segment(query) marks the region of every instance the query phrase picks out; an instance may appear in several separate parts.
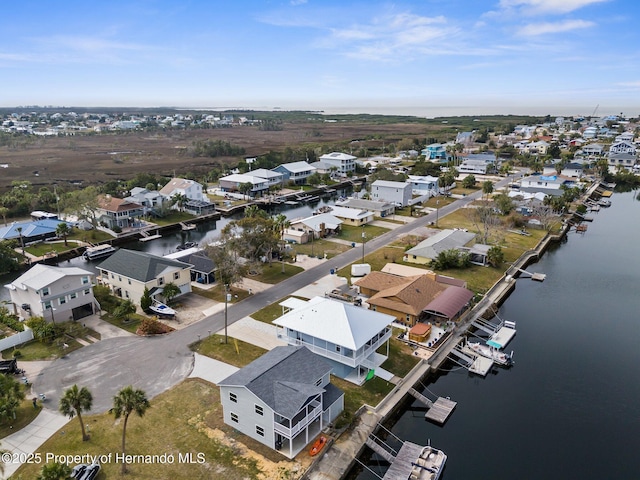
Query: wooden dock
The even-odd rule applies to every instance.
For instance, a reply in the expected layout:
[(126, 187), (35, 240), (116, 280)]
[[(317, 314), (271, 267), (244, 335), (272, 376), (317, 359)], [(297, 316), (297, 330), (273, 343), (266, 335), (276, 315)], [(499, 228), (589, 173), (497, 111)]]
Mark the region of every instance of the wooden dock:
[(425, 415), (426, 418), (440, 424), (444, 424), (457, 404), (457, 403), (448, 398), (440, 397), (434, 402), (429, 399), (411, 387), (408, 391), (408, 393), (425, 405), (429, 409)]

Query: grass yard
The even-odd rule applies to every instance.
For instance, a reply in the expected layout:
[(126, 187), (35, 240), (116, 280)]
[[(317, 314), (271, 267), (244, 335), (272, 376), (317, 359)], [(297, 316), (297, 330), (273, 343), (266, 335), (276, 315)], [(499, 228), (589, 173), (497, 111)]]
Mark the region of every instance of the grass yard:
[(116, 319), (110, 314), (104, 313), (101, 319), (117, 327), (127, 331), (135, 334), (143, 319), (148, 318), (148, 317), (144, 315), (135, 313), (130, 315), (127, 321), (123, 320)]
[(376, 406), (395, 386), (395, 385), (380, 378), (376, 377), (366, 382), (363, 386), (358, 386), (352, 383), (332, 375), (331, 382), (345, 393), (345, 412), (348, 418), (353, 416), (358, 409), (363, 405)]
[(322, 257), (326, 254), (327, 258), (331, 258), (348, 250), (352, 247), (334, 242), (326, 239), (320, 239), (304, 244), (296, 244), (292, 246), (293, 250), (296, 254), (302, 254), (310, 256), (312, 255)]
[[(17, 359), (19, 361), (52, 360), (60, 358), (69, 353), (82, 347), (82, 345), (76, 341), (65, 337), (59, 337), (50, 344), (41, 342), (37, 340), (33, 340), (24, 344), (20, 345), (19, 349), (21, 354)], [(3, 358), (11, 359), (13, 356), (14, 348), (2, 351)], [(66, 343), (67, 347), (63, 347)]]
[(170, 211), (172, 212), (163, 217), (154, 217), (151, 221), (159, 226), (163, 226), (177, 223), (182, 222), (188, 222), (197, 217), (187, 212)]
[(250, 315), (254, 319), (266, 323), (271, 324), (272, 321), (282, 315), (282, 307), (278, 304), (289, 298), (297, 298), (307, 300), (301, 297), (293, 296), (287, 296), (265, 307)]
[[(30, 385), (22, 384), (22, 388), (25, 393), (25, 400), (22, 401), (16, 412), (15, 420), (11, 420), (0, 423), (0, 439), (4, 438), (20, 430), (33, 421), (42, 410), (41, 401), (37, 400), (38, 408), (33, 408), (32, 397), (30, 394)], [(15, 378), (19, 380), (19, 376)]]
[(190, 348), (194, 351), (198, 353), (231, 365), (241, 368), (263, 355), (267, 350), (234, 338), (228, 337), (228, 341), (226, 344), (224, 335), (215, 334), (210, 336), (191, 345)]
[(295, 265), (290, 264), (286, 262), (284, 264), (285, 272), (282, 274), (282, 262), (274, 260), (270, 266), (268, 263), (263, 264), (261, 273), (254, 275), (249, 275), (250, 279), (269, 284), (276, 284), (293, 276), (305, 270), (304, 269)]
[[(365, 263), (371, 264), (371, 271), (379, 271), (388, 263), (397, 263), (427, 269), (427, 267), (406, 263), (402, 261), (404, 253), (404, 248), (399, 247), (387, 246), (365, 255)], [(351, 264), (337, 271), (337, 275), (349, 278), (351, 270)], [(361, 264), (361, 259), (360, 259), (353, 263)]]
[[(420, 360), (420, 359), (413, 355), (413, 351), (411, 349), (406, 343), (402, 342), (396, 338), (400, 331), (399, 329), (394, 329), (392, 338), (390, 339), (389, 354), (389, 358), (380, 366), (384, 369), (402, 378), (408, 374)], [(386, 354), (386, 345), (377, 350), (379, 353)]]
[[(362, 239), (363, 227), (347, 225), (342, 224), (340, 233), (336, 237), (336, 238), (352, 242), (361, 243)], [(389, 231), (389, 229), (372, 225), (364, 225), (365, 240), (370, 240), (379, 236)]]
[[(210, 289), (203, 289), (196, 287), (192, 287), (192, 292), (220, 303), (225, 303), (225, 290), (224, 285), (219, 284)], [(230, 286), (229, 291), (232, 295), (232, 300), (230, 304), (240, 301), (249, 296), (248, 291), (239, 288), (235, 286)]]
[[(108, 413), (82, 416), (89, 427), (90, 441), (82, 442), (78, 421), (74, 418), (42, 445), (38, 451), (44, 455), (48, 452), (60, 455), (86, 454), (97, 455), (112, 455), (112, 462), (102, 463), (102, 469), (98, 479), (133, 478), (141, 480), (153, 480), (171, 478), (223, 478), (227, 480), (246, 480), (270, 478), (293, 478), (288, 471), (300, 467), (273, 451), (241, 434), (223, 423), (222, 410), (217, 386), (195, 379), (189, 379), (151, 400), (151, 407), (142, 418), (132, 415), (129, 419), (126, 439), (127, 455), (152, 455), (173, 454), (175, 461), (171, 463), (134, 464), (128, 466), (129, 472), (125, 477), (120, 475), (121, 464), (115, 462), (115, 454), (120, 452), (122, 435), (122, 420), (116, 420)], [(32, 464), (22, 466), (14, 476), (29, 479), (36, 478), (42, 465)], [(179, 461), (178, 455), (191, 453), (194, 463)], [(197, 463), (197, 454), (204, 455), (204, 463)]]
[(51, 252), (55, 252), (59, 254), (73, 249), (79, 246), (74, 242), (69, 242), (67, 246), (65, 246), (63, 241), (59, 243), (40, 243), (26, 247), (25, 248), (25, 252), (26, 252), (37, 257), (41, 257)]

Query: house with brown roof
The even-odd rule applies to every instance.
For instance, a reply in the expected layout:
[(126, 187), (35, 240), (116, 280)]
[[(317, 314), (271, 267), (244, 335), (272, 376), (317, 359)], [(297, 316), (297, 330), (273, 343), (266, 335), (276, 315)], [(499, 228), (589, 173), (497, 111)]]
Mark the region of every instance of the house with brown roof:
[(138, 219), (144, 215), (144, 206), (126, 199), (121, 199), (107, 195), (98, 197), (97, 221), (109, 228), (113, 229), (117, 227), (124, 228), (134, 226)]
[(419, 322), (424, 322), (432, 319), (436, 321), (454, 320), (465, 310), (473, 296), (472, 292), (463, 287), (440, 281), (435, 273), (428, 271), (424, 274), (405, 277), (381, 272), (372, 272), (354, 283), (359, 289), (361, 294), (369, 297), (367, 302), (372, 310), (392, 315), (396, 318), (398, 322), (408, 327), (412, 327)]

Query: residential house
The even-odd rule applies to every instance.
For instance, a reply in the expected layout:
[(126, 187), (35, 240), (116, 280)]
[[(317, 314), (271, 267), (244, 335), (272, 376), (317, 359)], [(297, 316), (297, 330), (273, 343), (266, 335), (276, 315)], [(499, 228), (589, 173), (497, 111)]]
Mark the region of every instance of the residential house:
[(405, 252), (404, 257), (404, 262), (419, 264), (428, 264), (442, 252), (448, 250), (455, 249), (466, 246), (475, 239), (475, 234), (461, 230), (445, 229), (424, 240), (414, 247)]
[(594, 126), (589, 126), (584, 129), (582, 133), (582, 137), (585, 139), (593, 139), (597, 137), (598, 135), (598, 127)]
[(460, 174), (475, 174), (484, 175), (495, 171), (495, 159), (491, 162), (487, 162), (486, 160), (476, 159), (464, 159), (460, 165), (456, 168)]
[[(298, 301), (290, 302), (284, 301), (280, 305), (292, 307), (287, 313), (273, 321), (277, 328), (277, 336), (291, 345), (302, 345), (328, 361), (332, 367), (334, 375), (357, 384), (362, 384), (370, 370), (375, 370), (376, 375), (383, 377), (388, 374), (379, 366), (388, 358), (389, 342), (392, 332), (389, 326), (395, 319), (393, 316), (365, 309), (355, 305), (328, 298), (315, 297), (306, 302)], [(378, 349), (386, 345), (386, 354), (377, 353)]]
[(323, 359), (301, 346), (278, 346), (219, 382), (224, 421), (227, 425), (289, 458), (293, 458), (304, 449), (325, 428), (344, 410), (344, 393), (330, 382), (331, 365)]
[(561, 196), (563, 192), (562, 189), (562, 185), (571, 186), (573, 183), (562, 178), (557, 175), (531, 175), (520, 180), (520, 192), (534, 193), (539, 192), (554, 196)]
[[(366, 301), (372, 310), (394, 316), (397, 322), (409, 328), (413, 327), (419, 322), (424, 322), (435, 316), (439, 318), (446, 317), (450, 320), (455, 319), (461, 312), (465, 310), (473, 296), (472, 292), (463, 287), (439, 282), (439, 276), (431, 271), (425, 271), (421, 274), (407, 277), (400, 276), (388, 273), (374, 271), (353, 283), (359, 288), (361, 294), (369, 297)], [(454, 289), (446, 295), (448, 307), (444, 310), (441, 304), (437, 311), (430, 305), (449, 289)]]
[(355, 163), (356, 157), (348, 154), (337, 152), (334, 152), (320, 156), (319, 161), (330, 166), (330, 169), (335, 166), (335, 171), (342, 176), (346, 176), (350, 172), (354, 172), (356, 168)]
[(144, 216), (145, 210), (143, 206), (137, 203), (124, 199), (113, 197), (109, 195), (101, 195), (98, 199), (98, 208), (96, 212), (97, 221), (110, 229), (134, 227), (138, 226), (140, 217)]
[[(560, 173), (561, 176), (568, 177), (581, 177), (584, 171), (584, 167), (581, 163), (575, 162), (568, 162), (562, 166)], [(557, 174), (557, 163), (561, 161), (557, 159), (555, 164), (548, 164), (543, 167), (543, 176), (551, 176)]]
[(248, 172), (249, 174), (262, 179), (266, 180), (268, 187), (277, 186), (282, 187), (284, 180), (284, 174), (263, 168), (260, 168), (255, 170)]
[(425, 158), (427, 160), (435, 162), (444, 163), (448, 162), (450, 159), (450, 155), (447, 153), (445, 145), (439, 143), (436, 143), (425, 146), (427, 147), (420, 152)]
[(412, 188), (411, 184), (405, 182), (401, 182), (381, 180), (377, 180), (372, 183), (370, 192), (372, 200), (390, 202), (400, 207), (404, 207), (408, 205), (412, 197)]
[(633, 167), (636, 163), (637, 159), (636, 155), (631, 153), (624, 152), (622, 153), (609, 153), (607, 159), (608, 163), (610, 167), (616, 167), (620, 166), (624, 167), (628, 169)]
[(291, 220), (289, 228), (285, 229), (283, 237), (285, 241), (295, 243), (303, 244), (314, 239), (323, 238), (338, 233), (341, 225), (344, 222), (330, 213), (324, 213), (304, 218)]
[(368, 200), (350, 198), (343, 201), (337, 201), (335, 205), (347, 208), (351, 208), (357, 210), (364, 210), (373, 212), (376, 217), (384, 218), (393, 215), (395, 212), (395, 205), (391, 202)]
[(219, 185), (222, 191), (227, 192), (239, 192), (242, 184), (251, 184), (251, 188), (247, 193), (248, 196), (255, 197), (260, 196), (268, 192), (269, 187), (269, 183), (267, 179), (255, 175), (251, 173), (244, 174), (233, 174), (219, 178)]
[(615, 142), (626, 142), (633, 143), (635, 136), (634, 132), (630, 131), (626, 131), (618, 135), (614, 138)]
[(125, 201), (141, 205), (143, 207), (144, 215), (155, 213), (161, 208), (165, 199), (159, 191), (155, 190), (150, 190), (140, 187), (135, 187), (130, 190), (130, 195), (124, 199)]
[(331, 215), (338, 218), (343, 221), (343, 224), (355, 226), (363, 226), (374, 220), (374, 213), (370, 211), (362, 209), (355, 209), (336, 205), (331, 207)]
[(532, 155), (546, 155), (547, 151), (549, 147), (549, 143), (543, 140), (531, 142), (525, 146), (524, 151)]
[(154, 255), (144, 252), (129, 250), (121, 248), (96, 267), (100, 273), (98, 279), (99, 283), (109, 286), (115, 296), (127, 299), (138, 305), (146, 287), (149, 291), (152, 297), (161, 296), (164, 286), (169, 283), (175, 284), (180, 290), (180, 295), (191, 292), (191, 265), (181, 261)]
[(96, 303), (93, 293), (94, 274), (81, 268), (74, 267), (64, 268), (37, 264), (5, 287), (9, 290), (11, 300), (18, 310), (21, 318), (28, 318), (34, 316), (41, 316), (47, 321), (53, 322), (58, 321), (77, 320), (93, 314), (96, 309)]
[(192, 247), (165, 255), (164, 258), (177, 260), (191, 265), (191, 281), (203, 284), (209, 284), (216, 282), (215, 273), (217, 269), (212, 259), (208, 257), (205, 251), (199, 247)]
[(50, 238), (57, 237), (56, 230), (61, 223), (67, 223), (71, 228), (72, 224), (56, 219), (45, 219), (43, 220), (20, 222), (14, 222), (6, 226), (0, 227), (0, 240), (15, 240), (22, 241), (24, 245), (29, 243), (41, 241)]
[(408, 182), (411, 188), (412, 194), (421, 196), (428, 194), (432, 196), (436, 196), (439, 192), (438, 177), (428, 176), (430, 175), (424, 176), (408, 175)]
[(181, 208), (186, 211), (195, 215), (200, 215), (212, 212), (215, 208), (215, 205), (209, 201), (203, 190), (203, 185), (191, 179), (177, 178), (173, 178), (159, 191), (165, 198), (172, 199), (178, 195), (187, 199), (182, 205), (178, 203), (173, 207), (177, 209)]
[(286, 181), (292, 182), (297, 185), (306, 183), (306, 179), (316, 171), (316, 169), (304, 161), (299, 161), (279, 165), (272, 170), (283, 175), (283, 180)]
[(624, 141), (614, 142), (609, 149), (609, 155), (615, 154), (626, 153), (633, 155), (637, 154), (636, 153), (636, 146), (630, 141)]
[(583, 146), (581, 149), (581, 154), (588, 156), (601, 156), (604, 152), (604, 148), (602, 144), (598, 143), (591, 143)]

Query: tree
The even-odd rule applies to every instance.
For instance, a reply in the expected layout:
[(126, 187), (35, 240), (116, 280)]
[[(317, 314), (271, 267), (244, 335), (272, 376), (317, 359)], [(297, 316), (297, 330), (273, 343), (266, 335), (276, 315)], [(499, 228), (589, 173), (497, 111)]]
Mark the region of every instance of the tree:
[[(124, 417), (122, 439), (122, 455), (126, 455), (126, 430), (128, 419), (131, 413), (134, 413), (140, 417), (142, 417), (150, 406), (150, 402), (146, 397), (146, 393), (139, 389), (135, 389), (130, 385), (120, 390), (117, 395), (113, 398), (113, 406), (110, 411), (116, 419)], [(126, 473), (126, 462), (122, 462), (121, 474)]]
[(57, 462), (53, 462), (44, 464), (38, 476), (37, 475), (37, 480), (65, 480), (69, 479), (72, 473), (72, 468), (66, 464)]
[(493, 246), (488, 249), (487, 255), (487, 259), (489, 264), (494, 267), (499, 268), (504, 261), (504, 252), (500, 246)]
[(169, 303), (177, 296), (181, 293), (181, 291), (179, 287), (174, 283), (170, 282), (166, 284), (165, 285), (163, 289), (162, 294), (166, 301)]
[(146, 286), (141, 297), (140, 302), (141, 309), (145, 312), (149, 312), (149, 307), (152, 305), (153, 301), (150, 295), (150, 291)]
[(493, 182), (489, 180), (485, 180), (482, 185), (482, 189), (483, 195), (485, 195), (488, 197), (492, 193), (494, 189)]
[(241, 264), (238, 260), (236, 255), (225, 243), (220, 246), (214, 245), (206, 247), (207, 254), (213, 261), (216, 269), (215, 273), (218, 284), (230, 286), (240, 281), (246, 275), (248, 268), (246, 264)]
[(467, 175), (463, 180), (461, 185), (465, 188), (469, 189), (474, 187), (476, 183), (476, 179), (474, 175)]
[(65, 211), (76, 215), (81, 219), (86, 219), (90, 221), (95, 228), (97, 225), (97, 216), (100, 205), (98, 192), (96, 188), (91, 186), (84, 189), (73, 192), (63, 197), (62, 203)]
[(18, 408), (25, 397), (25, 393), (23, 391), (19, 382), (14, 377), (4, 374), (0, 374), (0, 421), (3, 423), (14, 419)]
[(512, 200), (508, 195), (504, 193), (500, 193), (494, 197), (494, 202), (496, 207), (502, 215), (508, 215), (514, 208), (514, 204)]
[(284, 247), (285, 243), (284, 238), (284, 233), (286, 229), (290, 227), (291, 223), (288, 219), (285, 214), (279, 214), (273, 218), (274, 226), (279, 235), (281, 243), (282, 268), (282, 273), (285, 273), (284, 260)]
[(246, 198), (252, 189), (254, 185), (250, 182), (243, 182), (245, 183), (241, 183), (238, 187), (238, 189)]
[(115, 318), (119, 320), (124, 321), (128, 320), (130, 315), (136, 312), (136, 307), (134, 303), (129, 300), (124, 300), (119, 306), (115, 308), (112, 314)]
[(14, 241), (0, 241), (0, 274), (2, 274), (18, 270), (20, 267), (20, 255), (12, 248), (16, 245)]
[(47, 322), (43, 317), (37, 316), (29, 318), (26, 322), (27, 326), (33, 331), (34, 338), (38, 340), (43, 343), (51, 343), (56, 336), (56, 329), (54, 324)]
[(23, 228), (21, 227), (16, 227), (16, 231), (18, 232), (19, 236), (22, 253), (23, 257), (25, 255), (24, 248), (24, 239), (22, 234)]
[(61, 236), (64, 238), (64, 242), (65, 246), (68, 246), (67, 237), (71, 232), (71, 228), (69, 226), (66, 222), (62, 222), (57, 225), (57, 226), (55, 231), (57, 236)]
[(9, 209), (3, 206), (0, 206), (0, 216), (2, 216), (4, 224), (4, 226), (7, 226), (7, 222), (6, 217), (9, 211)]
[(71, 419), (77, 415), (81, 427), (82, 437), (82, 441), (88, 441), (90, 436), (86, 433), (81, 414), (90, 410), (91, 410), (93, 398), (91, 393), (86, 387), (78, 388), (77, 383), (65, 391), (63, 397), (60, 399), (59, 410), (63, 415), (67, 416)]
[(494, 230), (500, 223), (493, 207), (482, 206), (474, 209), (469, 209), (470, 219), (478, 230), (480, 235), (479, 242), (485, 244), (489, 243), (489, 238)]
[(173, 204), (178, 206), (179, 211), (182, 212), (185, 206), (189, 199), (188, 198), (185, 194), (178, 193), (178, 194), (173, 195), (171, 198)]

